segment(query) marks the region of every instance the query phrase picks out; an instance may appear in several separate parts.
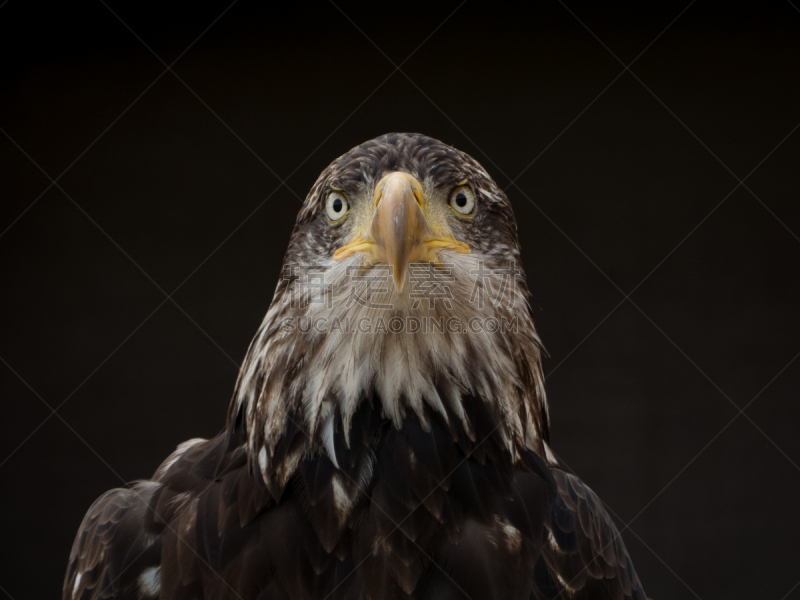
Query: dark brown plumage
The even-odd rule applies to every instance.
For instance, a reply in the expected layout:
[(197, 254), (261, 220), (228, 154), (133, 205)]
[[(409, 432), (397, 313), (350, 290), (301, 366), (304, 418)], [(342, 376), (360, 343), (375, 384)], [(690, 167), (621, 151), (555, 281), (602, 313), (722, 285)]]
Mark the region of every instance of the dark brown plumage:
[[(150, 479), (102, 495), (88, 511), (74, 543), (62, 594), (65, 600), (108, 598), (372, 599), (645, 598), (618, 531), (593, 492), (559, 467), (549, 448), (547, 408), (540, 362), (540, 344), (531, 318), (513, 214), (508, 199), (474, 159), (436, 140), (413, 134), (390, 134), (360, 145), (333, 162), (319, 177), (300, 212), (286, 255), (287, 270), (245, 359), (224, 430), (213, 439), (184, 442)], [(394, 270), (401, 255), (413, 265), (432, 260), (433, 289), (448, 289), (447, 302), (418, 302), (412, 275), (393, 279), (370, 305), (344, 302), (387, 262)], [(468, 323), (477, 318), (515, 323), (506, 330), (387, 331), (373, 326), (378, 319), (446, 316)], [(329, 325), (336, 319), (368, 318), (369, 329), (304, 329), (297, 324), (311, 315)], [(308, 274), (320, 275), (325, 285), (310, 287)], [(408, 223), (421, 235), (408, 243)], [(478, 303), (483, 293), (493, 295), (488, 304)]]

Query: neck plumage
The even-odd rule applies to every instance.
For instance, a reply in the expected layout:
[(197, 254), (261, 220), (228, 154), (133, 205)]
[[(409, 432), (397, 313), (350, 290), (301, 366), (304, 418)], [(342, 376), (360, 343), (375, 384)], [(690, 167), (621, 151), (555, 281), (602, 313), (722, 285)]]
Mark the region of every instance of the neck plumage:
[[(398, 294), (390, 287), (377, 288), (367, 278), (354, 280), (349, 274), (356, 260), (323, 264), (329, 286), (303, 287), (296, 280), (282, 281), (243, 362), (229, 413), (229, 427), (245, 428), (250, 463), (257, 466), (269, 488), (281, 491), (305, 453), (326, 453), (338, 468), (337, 445), (349, 449), (354, 419), (367, 406), (398, 430), (406, 419), (417, 419), (425, 430), (433, 418), (442, 421), (462, 443), (480, 446), (488, 436), (498, 450), (514, 463), (527, 448), (549, 459), (547, 407), (541, 363), (541, 345), (533, 325), (524, 286), (505, 286), (502, 297), (485, 303), (475, 301), (475, 280), (452, 272), (447, 277), (449, 297), (438, 301), (420, 300), (411, 285)], [(474, 258), (460, 257), (460, 273), (472, 272)], [(370, 303), (358, 302), (371, 292)]]

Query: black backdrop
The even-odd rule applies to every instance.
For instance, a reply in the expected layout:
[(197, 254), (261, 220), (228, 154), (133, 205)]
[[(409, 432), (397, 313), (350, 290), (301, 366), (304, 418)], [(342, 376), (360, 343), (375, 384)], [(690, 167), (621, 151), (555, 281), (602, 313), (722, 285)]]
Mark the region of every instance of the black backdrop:
[(800, 444), (797, 433), (800, 332), (800, 215), (797, 210), (800, 104), (800, 3), (782, 0), (745, 4), (705, 1), (630, 5), (539, 1), (521, 9), (477, 1), (363, 6), (344, 2), (275, 7), (241, 0), (220, 16), (227, 5), (171, 6), (91, 2), (54, 5), (11, 0), (0, 5), (2, 81), (0, 96), (0, 261), (3, 309), (0, 324), (1, 591), (14, 600), (57, 597), (74, 532), (93, 498), (122, 482), (148, 476), (179, 441), (218, 432), (244, 351), (270, 300), (299, 201), (328, 162), (357, 143), (389, 131), (419, 131), (457, 146), (481, 160), (514, 202), (538, 326), (550, 355), (546, 362), (554, 451), (607, 501), (623, 533), (648, 594), (657, 599), (800, 598)]

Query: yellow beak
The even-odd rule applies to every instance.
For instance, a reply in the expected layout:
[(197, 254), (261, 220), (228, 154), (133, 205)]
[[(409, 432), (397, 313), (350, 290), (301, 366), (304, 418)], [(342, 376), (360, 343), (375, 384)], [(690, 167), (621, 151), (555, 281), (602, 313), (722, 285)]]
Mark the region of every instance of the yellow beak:
[(381, 263), (390, 265), (396, 290), (399, 294), (404, 287), (408, 265), (415, 262), (439, 262), (434, 252), (445, 247), (467, 255), (470, 251), (469, 246), (463, 242), (457, 241), (449, 235), (435, 235), (430, 226), (424, 212), (425, 202), (421, 183), (414, 177), (404, 172), (393, 172), (384, 176), (375, 188), (374, 197), (374, 211), (368, 231), (362, 233), (356, 241), (337, 250), (334, 254), (334, 260), (340, 260), (356, 252), (365, 253), (368, 266)]

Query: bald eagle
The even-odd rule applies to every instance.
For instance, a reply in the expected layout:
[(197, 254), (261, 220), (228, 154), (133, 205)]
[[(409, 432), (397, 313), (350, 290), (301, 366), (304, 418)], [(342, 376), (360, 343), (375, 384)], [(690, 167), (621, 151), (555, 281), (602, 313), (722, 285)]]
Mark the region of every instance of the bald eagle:
[(549, 447), (548, 412), (541, 361), (542, 345), (533, 324), (514, 216), (508, 198), (475, 159), (441, 142), (418, 134), (389, 134), (359, 145), (335, 160), (317, 179), (298, 214), (274, 297), (242, 364), (223, 431), (213, 438), (182, 442), (149, 479), (105, 493), (89, 509), (74, 540), (63, 588), (63, 600), (118, 598), (281, 600), (319, 599), (644, 599), (643, 590), (619, 533), (597, 496), (576, 477), (563, 471)]

